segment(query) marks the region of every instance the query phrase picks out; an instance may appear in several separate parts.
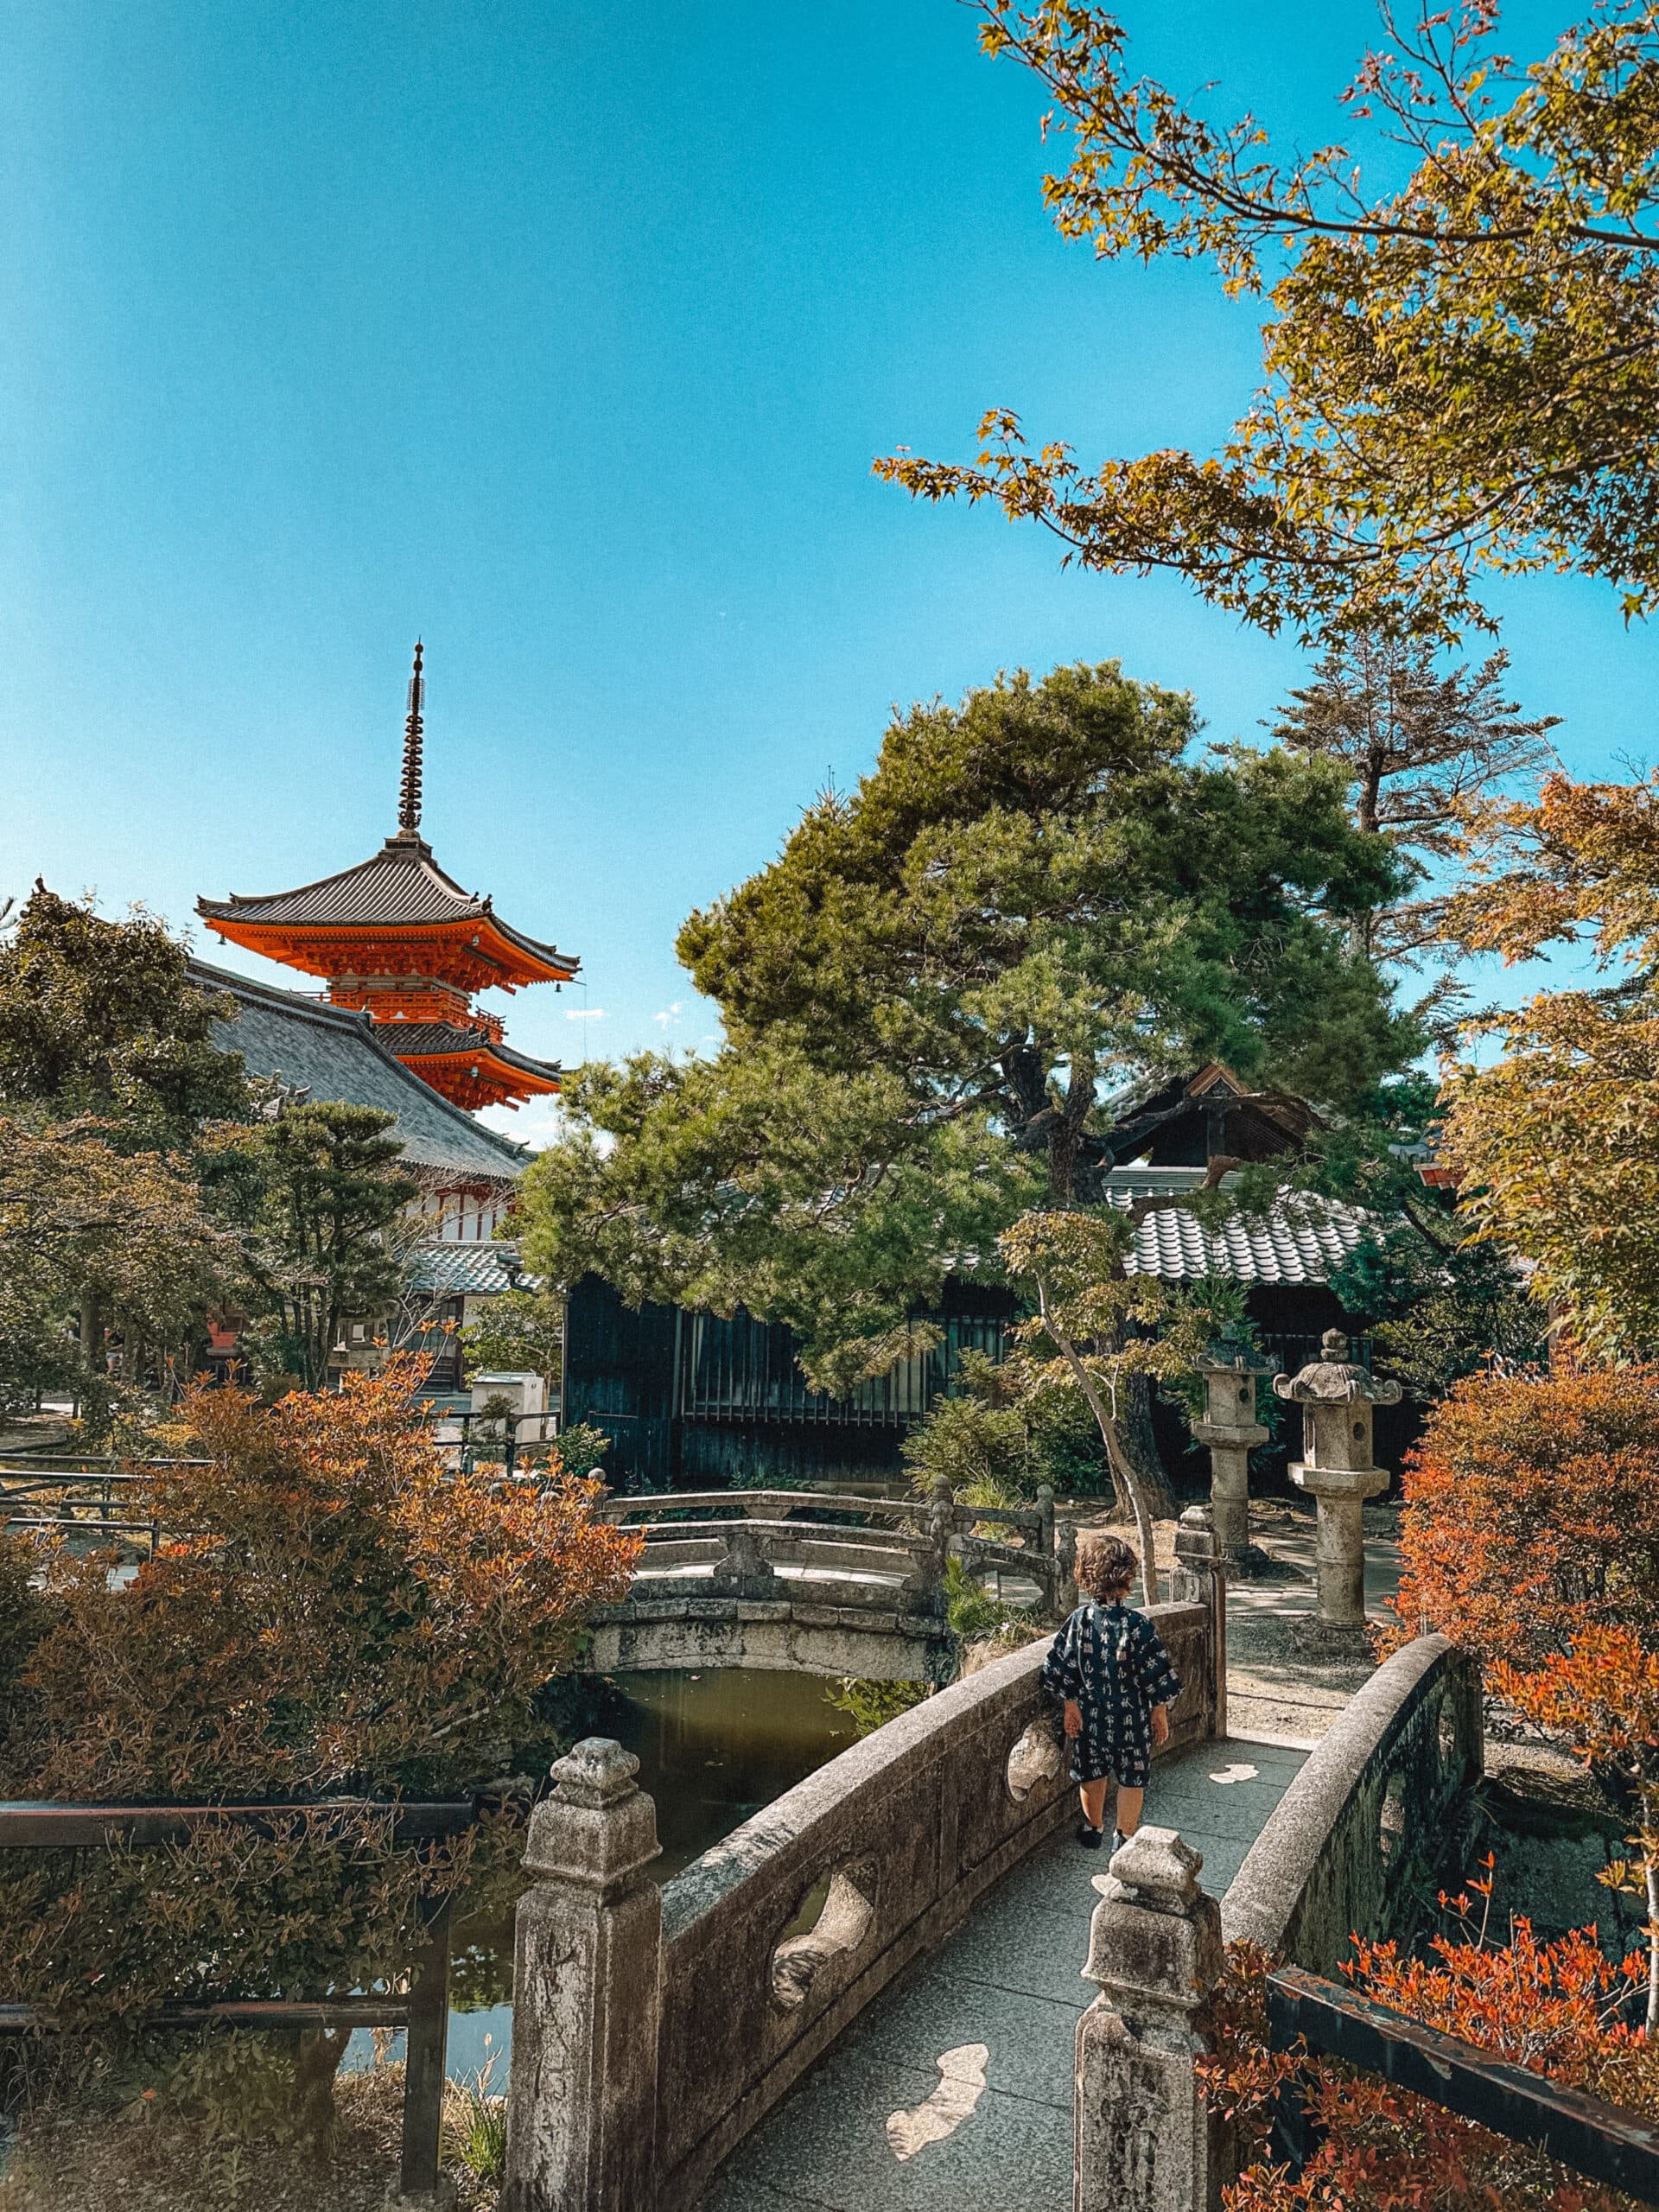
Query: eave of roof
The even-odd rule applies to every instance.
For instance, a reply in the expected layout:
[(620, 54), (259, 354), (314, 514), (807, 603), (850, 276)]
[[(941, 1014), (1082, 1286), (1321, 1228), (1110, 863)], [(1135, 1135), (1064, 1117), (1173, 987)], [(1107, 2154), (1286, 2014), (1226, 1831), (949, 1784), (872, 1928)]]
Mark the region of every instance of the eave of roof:
[(377, 1025), (378, 1038), (404, 1062), (427, 1058), (466, 1058), (481, 1065), (493, 1062), (502, 1067), (546, 1079), (556, 1085), (562, 1074), (562, 1064), (541, 1062), (480, 1033), (459, 1025), (433, 1021), (395, 1020)]
[[(454, 1171), (458, 1182), (471, 1176), (505, 1182), (518, 1178), (530, 1157), (530, 1147), (498, 1133), (437, 1092), (384, 1044), (367, 1015), (191, 959), (191, 978), (207, 991), (227, 994), (252, 1012), (278, 1018), (301, 1037), (313, 1033), (327, 1058), (324, 1072), (303, 1085), (319, 1097), (342, 1097), (396, 1113), (405, 1155), (415, 1165)], [(264, 1054), (249, 1052), (249, 1039), (237, 1037), (235, 1020), (224, 1024), (222, 1048), (243, 1053), (253, 1075), (291, 1081), (308, 1071), (283, 1060), (280, 1044)], [(353, 1062), (363, 1071), (365, 1080), (352, 1080)], [(260, 1058), (276, 1061), (274, 1065), (258, 1065)]]
[(491, 899), (468, 893), (437, 864), (429, 847), (415, 833), (398, 833), (365, 861), (294, 889), (264, 894), (232, 894), (225, 900), (198, 899), (197, 912), (226, 936), (238, 930), (339, 932), (359, 930), (433, 928), (483, 922), (531, 963), (549, 970), (547, 980), (562, 980), (578, 971), (580, 961), (520, 931), (495, 914)]

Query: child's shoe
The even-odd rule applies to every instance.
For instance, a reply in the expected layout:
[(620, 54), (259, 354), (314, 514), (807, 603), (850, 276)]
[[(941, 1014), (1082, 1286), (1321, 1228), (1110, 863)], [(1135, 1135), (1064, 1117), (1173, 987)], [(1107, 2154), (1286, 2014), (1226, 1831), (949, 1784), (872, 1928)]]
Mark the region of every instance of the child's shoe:
[(1121, 1830), (1115, 1828), (1112, 1840), (1112, 1849), (1114, 1853), (1123, 1847), (1129, 1839), (1125, 1836)]
[(1097, 1850), (1102, 1847), (1103, 1830), (1088, 1822), (1086, 1819), (1081, 1819), (1077, 1830), (1077, 1840), (1084, 1849)]

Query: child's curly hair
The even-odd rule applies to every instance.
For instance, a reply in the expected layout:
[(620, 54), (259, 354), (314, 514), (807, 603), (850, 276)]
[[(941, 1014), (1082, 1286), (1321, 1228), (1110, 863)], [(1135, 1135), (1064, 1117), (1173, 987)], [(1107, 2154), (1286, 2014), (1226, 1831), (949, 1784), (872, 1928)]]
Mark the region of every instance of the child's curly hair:
[(1077, 1561), (1077, 1579), (1081, 1588), (1096, 1602), (1106, 1603), (1122, 1597), (1133, 1584), (1139, 1567), (1136, 1554), (1126, 1541), (1116, 1535), (1089, 1535), (1081, 1540)]

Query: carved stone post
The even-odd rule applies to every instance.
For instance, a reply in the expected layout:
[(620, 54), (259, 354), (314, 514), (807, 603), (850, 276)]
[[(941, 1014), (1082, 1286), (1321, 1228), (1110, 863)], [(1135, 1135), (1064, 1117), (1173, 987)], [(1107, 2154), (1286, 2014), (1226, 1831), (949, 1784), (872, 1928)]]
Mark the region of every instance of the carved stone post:
[(1304, 1407), (1305, 1461), (1290, 1465), (1291, 1480), (1316, 1498), (1318, 1511), (1315, 1556), (1319, 1622), (1325, 1632), (1351, 1637), (1364, 1626), (1363, 1504), (1387, 1489), (1388, 1471), (1373, 1465), (1373, 1407), (1397, 1402), (1402, 1393), (1398, 1382), (1378, 1382), (1366, 1368), (1349, 1360), (1349, 1340), (1341, 1331), (1331, 1330), (1322, 1338), (1322, 1358), (1304, 1367), (1294, 1378), (1280, 1376), (1273, 1387), (1281, 1398)]
[(1076, 1570), (1078, 1540), (1076, 1524), (1069, 1521), (1060, 1526), (1057, 1541), (1058, 1588), (1057, 1604), (1058, 1618), (1064, 1620), (1078, 1607), (1079, 1597)]
[(779, 1597), (779, 1579), (771, 1560), (766, 1557), (760, 1532), (745, 1521), (733, 1527), (725, 1555), (715, 1565), (711, 1574), (711, 1588), (714, 1594), (764, 1600)]
[(1211, 1472), (1211, 1504), (1216, 1535), (1230, 1574), (1242, 1579), (1270, 1568), (1272, 1561), (1249, 1538), (1249, 1459), (1250, 1450), (1266, 1440), (1270, 1432), (1255, 1418), (1256, 1378), (1272, 1374), (1272, 1363), (1258, 1357), (1246, 1340), (1225, 1332), (1208, 1344), (1194, 1371), (1204, 1380), (1206, 1390), (1205, 1418), (1192, 1424), (1193, 1436), (1210, 1449)]
[(654, 2202), (662, 1893), (643, 1871), (658, 1853), (654, 1804), (633, 1783), (639, 1762), (610, 1739), (588, 1738), (554, 1765), (555, 1791), (532, 1813), (524, 1863), (537, 1881), (517, 1906), (514, 2012), (504, 2212), (642, 2212)]
[(1210, 1724), (1208, 1732), (1218, 1738), (1227, 1734), (1227, 1562), (1221, 1552), (1210, 1507), (1194, 1506), (1184, 1510), (1178, 1526), (1175, 1541), (1176, 1567), (1173, 1594), (1179, 1601), (1204, 1603), (1211, 1615), (1207, 1644), (1210, 1675), (1206, 1700)]
[(1085, 1978), (1098, 1984), (1101, 1995), (1083, 2016), (1077, 2031), (1074, 2212), (1218, 2212), (1223, 2165), (1223, 2129), (1202, 2103), (1195, 2063), (1208, 2047), (1196, 2023), (1201, 2008), (1219, 1983), (1222, 1964), (1219, 1906), (1198, 1885), (1203, 1859), (1172, 1829), (1146, 1827), (1115, 1853), (1092, 1923)]

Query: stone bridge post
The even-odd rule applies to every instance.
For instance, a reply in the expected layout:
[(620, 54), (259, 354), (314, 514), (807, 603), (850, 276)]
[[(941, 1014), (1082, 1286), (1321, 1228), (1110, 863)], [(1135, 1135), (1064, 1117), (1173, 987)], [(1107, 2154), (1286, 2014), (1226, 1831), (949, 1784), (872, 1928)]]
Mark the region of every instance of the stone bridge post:
[(515, 2000), (503, 2212), (642, 2212), (654, 2202), (662, 1893), (644, 1871), (658, 1853), (654, 1803), (633, 1782), (639, 1763), (612, 1739), (588, 1738), (552, 1766), (555, 1790), (531, 1814), (524, 1865), (536, 1879), (516, 1910)]
[(1175, 1539), (1176, 1567), (1171, 1592), (1178, 1601), (1203, 1603), (1210, 1611), (1211, 1620), (1206, 1646), (1210, 1678), (1207, 1687), (1208, 1733), (1218, 1738), (1226, 1736), (1228, 1726), (1227, 1680), (1227, 1557), (1209, 1507), (1193, 1505), (1182, 1511)]
[(1195, 2064), (1207, 2048), (1197, 2018), (1221, 1979), (1222, 1948), (1219, 1906), (1198, 1885), (1203, 1859), (1173, 1830), (1146, 1826), (1113, 1855), (1101, 1903), (1093, 1912), (1086, 1977), (1098, 1985), (1101, 1993), (1078, 2022), (1076, 2043), (1074, 2212), (1219, 2212), (1225, 2139), (1220, 2123), (1202, 2104)]

